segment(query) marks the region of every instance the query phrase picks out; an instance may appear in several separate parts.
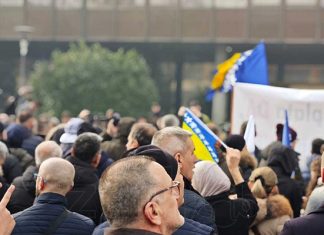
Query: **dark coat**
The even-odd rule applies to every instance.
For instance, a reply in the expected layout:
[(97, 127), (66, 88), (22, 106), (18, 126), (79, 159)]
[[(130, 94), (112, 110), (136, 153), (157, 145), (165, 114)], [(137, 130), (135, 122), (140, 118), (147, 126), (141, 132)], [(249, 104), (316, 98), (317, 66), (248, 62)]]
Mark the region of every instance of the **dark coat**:
[(284, 227), (280, 235), (323, 235), (324, 231), (324, 205), (317, 210), (308, 214), (308, 215), (301, 217), (293, 219), (285, 223)]
[(19, 161), (17, 157), (11, 154), (9, 154), (5, 160), (5, 162), (3, 166), (2, 165), (4, 176), (4, 177), (7, 181), (9, 184), (17, 177), (22, 175), (23, 173), (23, 169), (21, 165), (20, 166)]
[(175, 235), (217, 235), (217, 231), (214, 229), (204, 224), (202, 224), (193, 220), (185, 218), (185, 223), (177, 230), (172, 234)]
[(248, 187), (246, 182), (241, 183), (235, 186), (238, 199), (234, 200), (230, 200), (228, 197), (230, 192), (221, 193), (217, 195), (206, 197), (206, 200), (211, 204), (214, 209), (215, 216), (215, 220), (219, 234), (224, 235), (248, 235), (249, 226), (253, 223), (258, 211), (258, 207), (257, 202)]
[(34, 173), (37, 173), (38, 171), (37, 167), (33, 166), (29, 166), (26, 170), (22, 176), (18, 177), (14, 180), (12, 184), (15, 185), (15, 189), (10, 200), (8, 208), (9, 210), (12, 214), (24, 210), (33, 205), (33, 204), (35, 197), (35, 191), (36, 187), (35, 186)]
[(120, 229), (107, 229), (105, 235), (158, 235), (160, 234), (144, 230), (138, 229), (118, 228)]
[(99, 224), (101, 213), (102, 215), (102, 210), (99, 197), (98, 186), (98, 178), (96, 173), (96, 169), (92, 167), (89, 163), (82, 161), (75, 157), (70, 156), (66, 159), (71, 162), (75, 169), (74, 187), (66, 196), (68, 203), (68, 209), (74, 212), (79, 213), (90, 218), (97, 224)]
[(294, 213), (294, 217), (299, 217), (302, 203), (302, 188), (298, 181), (290, 178), (292, 174), (298, 164), (297, 153), (293, 150), (283, 146), (279, 146), (274, 148), (270, 151), (268, 162), (268, 166), (274, 170), (277, 175), (278, 179), (278, 186), (280, 194), (284, 195), (288, 199), (290, 203)]
[[(195, 221), (189, 219), (185, 219), (185, 221), (184, 225), (174, 232), (173, 235), (217, 235), (217, 231), (216, 231), (212, 228), (208, 226)], [(97, 226), (94, 231), (92, 235), (104, 235), (105, 229), (109, 227), (110, 226), (108, 222), (107, 221)]]
[(179, 209), (180, 212), (183, 217), (196, 221), (202, 224), (204, 224), (215, 229), (216, 229), (215, 219), (214, 215), (214, 211), (212, 207), (198, 192), (194, 190), (189, 181), (184, 177), (185, 186), (184, 195), (184, 203)]
[[(66, 208), (66, 200), (64, 196), (54, 193), (44, 193), (39, 196), (36, 200), (35, 204), (31, 207), (21, 212), (17, 213), (13, 215), (16, 222), (12, 235), (20, 235), (18, 234), (27, 235), (39, 235), (43, 234), (49, 227), (51, 222), (55, 220)], [(76, 213), (68, 212), (68, 215), (63, 222), (59, 225), (57, 230), (55, 234), (70, 234), (87, 235), (91, 234), (94, 228), (94, 223), (90, 219), (86, 217)]]

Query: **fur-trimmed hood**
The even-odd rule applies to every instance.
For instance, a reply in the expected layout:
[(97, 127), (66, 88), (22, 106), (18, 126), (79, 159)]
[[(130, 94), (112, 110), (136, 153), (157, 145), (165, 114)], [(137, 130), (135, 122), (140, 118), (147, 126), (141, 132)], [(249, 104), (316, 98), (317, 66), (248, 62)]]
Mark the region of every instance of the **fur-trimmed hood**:
[(266, 199), (257, 199), (259, 210), (256, 220), (258, 220), (256, 222), (268, 219), (276, 218), (287, 215), (291, 218), (293, 216), (293, 212), (290, 204), (287, 198), (282, 195), (278, 194), (277, 195), (271, 196), (270, 196)]
[(257, 166), (257, 162), (256, 158), (249, 153), (244, 151), (241, 152), (241, 157), (240, 162), (239, 164), (241, 168), (246, 168), (255, 169)]

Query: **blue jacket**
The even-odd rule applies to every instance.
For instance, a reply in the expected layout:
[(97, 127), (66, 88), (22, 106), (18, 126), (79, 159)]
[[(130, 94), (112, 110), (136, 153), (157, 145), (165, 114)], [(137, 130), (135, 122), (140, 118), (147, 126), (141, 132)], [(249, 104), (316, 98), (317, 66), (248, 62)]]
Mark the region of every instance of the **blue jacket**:
[(279, 235), (304, 235), (308, 234), (315, 235), (323, 235), (324, 227), (324, 206), (321, 206), (318, 210), (314, 211), (309, 214), (305, 216), (293, 219), (286, 222), (282, 231)]
[(185, 188), (184, 193), (184, 203), (179, 209), (180, 212), (183, 217), (191, 219), (200, 223), (216, 229), (215, 218), (214, 211), (212, 207), (203, 197), (192, 191)]
[(185, 223), (177, 230), (172, 234), (175, 235), (216, 235), (218, 234), (216, 230), (204, 224), (202, 224), (193, 220), (185, 218)]
[[(61, 195), (54, 193), (44, 193), (39, 196), (36, 200), (34, 205), (30, 207), (25, 210), (20, 212), (13, 215), (16, 222), (12, 235), (32, 235), (43, 234), (47, 230), (51, 223), (53, 221), (65, 210), (67, 205), (65, 197)], [(55, 234), (67, 234), (90, 235), (94, 228), (94, 224), (92, 220), (86, 217), (76, 213), (72, 212), (68, 212), (68, 215), (65, 219), (59, 226)]]
[[(210, 227), (195, 221), (188, 219), (185, 218), (185, 222), (183, 226), (181, 226), (178, 230), (173, 233), (173, 235), (217, 235), (217, 231)], [(105, 229), (109, 227), (109, 223), (108, 222), (104, 222), (96, 227), (92, 235), (104, 235)]]

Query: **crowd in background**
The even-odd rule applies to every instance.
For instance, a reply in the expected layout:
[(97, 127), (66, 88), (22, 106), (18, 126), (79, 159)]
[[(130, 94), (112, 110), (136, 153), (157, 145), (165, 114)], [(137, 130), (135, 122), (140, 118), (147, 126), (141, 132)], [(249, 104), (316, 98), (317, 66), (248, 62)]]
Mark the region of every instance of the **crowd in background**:
[[(23, 234), (201, 234), (250, 234), (261, 235), (280, 234), (321, 234), (324, 230), (324, 225), (320, 222), (324, 214), (324, 189), (321, 176), (321, 158), (324, 148), (324, 140), (320, 138), (309, 141), (312, 149), (308, 156), (304, 156), (305, 161), (299, 162), (300, 155), (294, 149), (298, 139), (296, 131), (290, 128), (291, 142), (289, 147), (282, 145), (283, 125), (279, 123), (274, 129), (278, 137), (264, 149), (260, 149), (256, 146), (254, 153), (249, 153), (243, 137), (247, 123), (242, 123), (241, 133), (233, 134), (226, 133), (219, 129), (202, 110), (198, 102), (194, 101), (189, 104), (191, 111), (205, 123), (212, 131), (223, 139), (228, 148), (217, 148), (220, 162), (198, 161), (190, 133), (180, 128), (182, 123), (183, 107), (175, 114), (163, 114), (158, 104), (153, 104), (151, 117), (143, 118), (123, 117), (112, 109), (108, 109), (104, 117), (98, 118), (87, 109), (81, 110), (77, 117), (72, 117), (68, 111), (63, 112), (60, 118), (43, 114), (35, 116), (37, 105), (27, 100), (20, 100), (15, 108), (8, 106), (7, 113), (0, 113), (0, 181), (2, 185), (0, 192), (0, 211), (13, 215), (14, 221), (0, 226), (4, 234)], [(170, 185), (164, 189), (157, 190), (157, 185)], [(259, 127), (258, 135), (262, 135), (262, 127)]]

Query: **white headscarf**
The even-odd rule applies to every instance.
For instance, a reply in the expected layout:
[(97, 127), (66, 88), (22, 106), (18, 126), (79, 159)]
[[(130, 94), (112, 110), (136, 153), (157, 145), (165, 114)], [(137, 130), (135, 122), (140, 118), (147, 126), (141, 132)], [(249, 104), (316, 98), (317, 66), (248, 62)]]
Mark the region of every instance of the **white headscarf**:
[(202, 196), (206, 197), (214, 195), (217, 195), (224, 192), (229, 191), (231, 183), (228, 177), (223, 171), (215, 162), (207, 161), (200, 161), (195, 164), (194, 173), (192, 181), (192, 185)]

